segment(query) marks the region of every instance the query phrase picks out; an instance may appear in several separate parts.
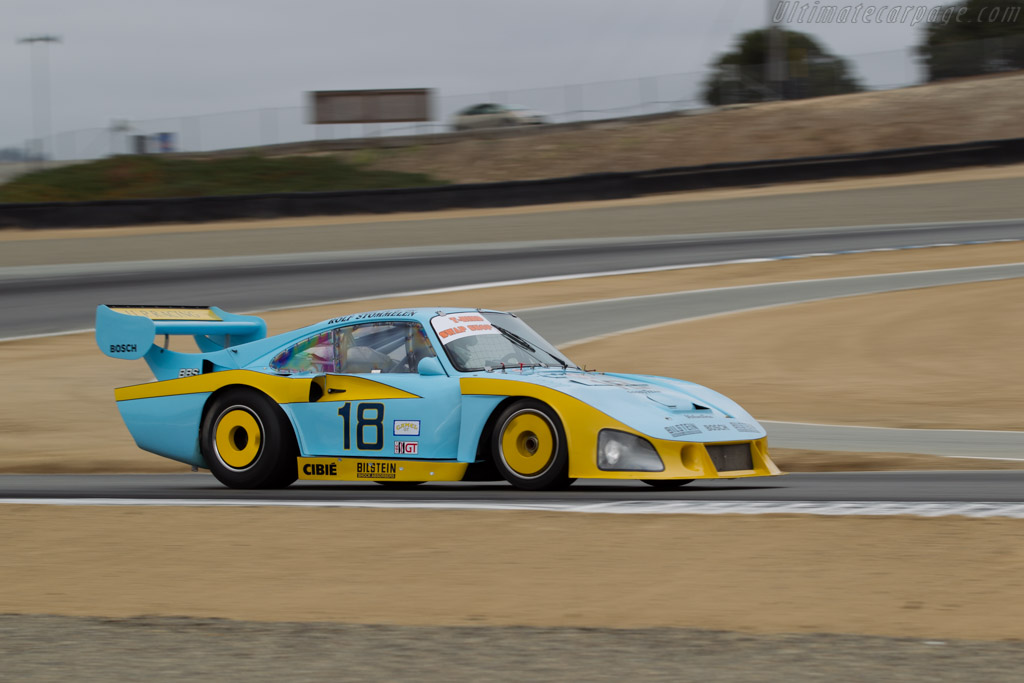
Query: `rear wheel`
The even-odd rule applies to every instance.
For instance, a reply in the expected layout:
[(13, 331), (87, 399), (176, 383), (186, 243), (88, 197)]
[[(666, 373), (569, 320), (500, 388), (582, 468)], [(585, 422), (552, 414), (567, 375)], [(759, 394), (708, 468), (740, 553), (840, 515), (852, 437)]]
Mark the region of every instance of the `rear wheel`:
[(692, 482), (695, 480), (669, 479), (665, 479), (663, 480), (641, 480), (646, 484), (656, 489), (666, 490), (677, 489)]
[(520, 489), (537, 490), (567, 486), (570, 482), (568, 475), (568, 454), (565, 433), (557, 414), (546, 404), (530, 399), (522, 399), (511, 404), (503, 410), (496, 421), (492, 437), (492, 455), (496, 469), (509, 482)]
[(290, 423), (281, 408), (265, 395), (250, 390), (232, 389), (217, 397), (209, 406), (204, 416), (200, 436), (201, 452), (214, 476), (222, 483), (232, 488), (253, 489), (286, 487), (297, 479), (297, 447)]

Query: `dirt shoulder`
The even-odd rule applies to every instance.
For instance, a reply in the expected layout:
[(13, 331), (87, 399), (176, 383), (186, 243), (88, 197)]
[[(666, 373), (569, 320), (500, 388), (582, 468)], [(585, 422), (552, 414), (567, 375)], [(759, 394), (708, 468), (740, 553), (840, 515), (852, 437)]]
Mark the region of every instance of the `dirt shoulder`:
[(66, 508), (0, 505), (0, 577), (0, 612), (127, 617), (144, 615), (214, 617), (263, 621), (310, 621), (416, 625), (503, 625), (638, 628), (677, 627), (764, 633), (850, 633), (901, 637), (994, 640), (1019, 638), (1024, 611), (1024, 523), (1014, 520), (762, 516), (592, 515), (524, 512), (193, 508)]
[[(139, 451), (120, 419), (112, 394), (115, 387), (150, 381), (152, 376), (143, 362), (125, 363), (100, 354), (91, 333), (0, 343), (0, 366), (7, 390), (0, 395), (0, 472), (180, 472), (186, 466)], [(271, 333), (279, 333), (345, 313), (418, 305), (468, 305), (506, 310), (614, 297), (768, 282), (1024, 261), (1024, 244), (996, 244), (810, 258), (792, 261), (732, 265), (494, 288), (446, 294), (373, 300), (265, 313)], [(803, 422), (826, 409), (814, 401), (835, 405), (836, 423), (850, 419), (843, 396), (831, 394), (825, 402), (786, 344), (787, 330), (802, 329), (807, 336), (800, 341), (815, 362), (839, 362), (832, 346), (815, 346), (815, 339), (834, 340), (838, 332), (783, 309), (718, 320), (729, 329), (705, 328), (714, 321), (689, 323), (704, 336), (681, 341), (669, 328), (654, 332), (665, 335), (658, 353), (671, 356), (661, 360), (680, 375), (725, 391), (765, 420), (783, 413)], [(861, 346), (843, 360), (852, 368), (863, 362), (899, 394), (903, 373), (919, 379), (918, 387), (946, 387), (948, 372), (921, 375), (918, 362), (935, 369), (939, 364), (924, 359), (887, 368)], [(977, 327), (957, 325), (956, 334), (985, 336), (988, 324), (1000, 335), (1015, 321), (983, 312), (1016, 309), (1020, 300), (989, 302), (973, 311), (970, 297), (963, 299), (962, 314)], [(600, 341), (597, 346), (569, 350), (578, 362), (626, 371), (630, 362)], [(994, 385), (1000, 397), (1012, 388), (999, 386), (999, 368), (978, 357), (971, 367), (977, 367), (978, 377), (963, 375), (956, 396), (967, 387)], [(914, 395), (912, 404), (900, 404), (898, 415), (904, 426), (931, 422), (936, 414)], [(885, 338), (905, 339), (915, 325), (913, 316), (899, 317), (892, 310), (885, 314), (894, 329), (866, 326)], [(682, 367), (674, 353), (681, 343), (697, 344), (712, 337), (716, 344), (701, 344), (700, 352), (715, 363)], [(822, 303), (820, 313), (857, 331), (844, 317), (849, 302)], [(923, 348), (948, 361), (950, 349), (925, 338), (920, 348), (899, 347), (898, 351), (920, 355)], [(745, 350), (742, 362), (725, 351), (741, 339), (751, 344), (774, 342), (778, 347)], [(952, 324), (939, 303), (931, 305), (932, 324), (945, 339), (945, 325)], [(1014, 419), (1012, 400), (983, 419), (1009, 424)], [(759, 335), (735, 334), (749, 315), (765, 316), (756, 318)], [(951, 395), (945, 414), (960, 415), (970, 406), (956, 406)], [(875, 298), (867, 297), (863, 314), (872, 319)], [(871, 396), (872, 402), (893, 406), (886, 393)], [(904, 310), (916, 310), (915, 295), (908, 292)], [(786, 388), (786, 401), (777, 404), (776, 385)], [(1017, 348), (1013, 339), (999, 354)], [(935, 468), (944, 468), (946, 459), (935, 459)], [(1006, 296), (1018, 296), (1016, 289), (1007, 289)], [(733, 369), (738, 365), (746, 369), (746, 375)], [(777, 385), (767, 383), (768, 372)]]

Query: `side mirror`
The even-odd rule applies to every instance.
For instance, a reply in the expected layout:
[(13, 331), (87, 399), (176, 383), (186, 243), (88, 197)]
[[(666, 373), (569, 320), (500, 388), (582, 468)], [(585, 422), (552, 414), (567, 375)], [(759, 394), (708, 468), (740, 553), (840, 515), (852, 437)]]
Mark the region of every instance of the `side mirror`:
[(445, 371), (436, 357), (425, 357), (419, 361), (417, 368), (418, 373), (422, 376), (442, 376), (446, 375)]

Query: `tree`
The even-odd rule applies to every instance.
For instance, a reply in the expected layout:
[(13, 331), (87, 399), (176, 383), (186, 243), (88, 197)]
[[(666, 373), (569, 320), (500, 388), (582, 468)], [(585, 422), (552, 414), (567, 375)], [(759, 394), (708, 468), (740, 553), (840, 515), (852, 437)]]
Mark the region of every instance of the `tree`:
[(928, 71), (928, 80), (933, 81), (948, 78), (969, 76), (1024, 68), (1024, 0), (1004, 0), (997, 5), (988, 0), (968, 0), (954, 5), (934, 8), (929, 14), (925, 28), (924, 43), (917, 48)]
[(758, 29), (741, 34), (733, 50), (719, 57), (712, 66), (712, 70), (704, 84), (703, 98), (708, 104), (715, 105), (760, 101), (783, 98), (792, 99), (856, 92), (864, 90), (853, 76), (846, 60), (829, 53), (812, 37), (804, 33), (781, 30), (787, 63), (787, 77), (783, 84), (783, 92), (777, 93), (765, 80), (765, 65), (768, 59), (768, 30)]

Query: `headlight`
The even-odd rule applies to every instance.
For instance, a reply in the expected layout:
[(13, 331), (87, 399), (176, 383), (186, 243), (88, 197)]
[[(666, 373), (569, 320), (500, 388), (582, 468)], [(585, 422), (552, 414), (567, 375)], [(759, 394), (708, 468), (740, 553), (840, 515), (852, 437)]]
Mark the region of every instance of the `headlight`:
[(664, 465), (660, 457), (652, 445), (647, 440), (625, 432), (605, 429), (600, 431), (598, 440), (597, 457), (597, 462), (599, 469), (609, 471), (626, 471), (659, 472), (664, 470)]

